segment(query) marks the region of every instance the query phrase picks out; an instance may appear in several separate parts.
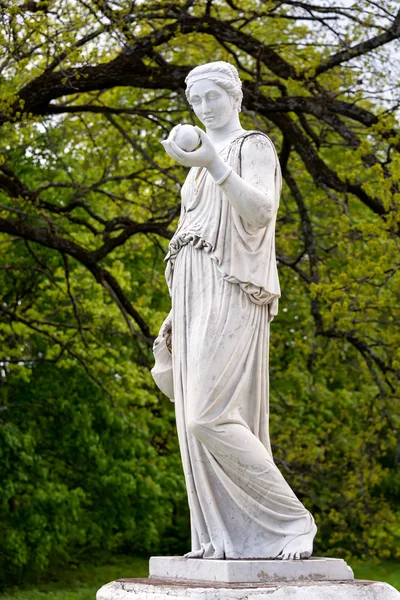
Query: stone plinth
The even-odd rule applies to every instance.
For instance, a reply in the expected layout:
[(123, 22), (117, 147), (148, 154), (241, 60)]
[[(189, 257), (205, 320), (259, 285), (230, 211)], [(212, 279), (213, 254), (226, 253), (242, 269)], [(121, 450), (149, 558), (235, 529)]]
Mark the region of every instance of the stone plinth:
[(400, 600), (400, 593), (386, 583), (354, 580), (352, 569), (341, 559), (315, 558), (301, 561), (256, 560), (223, 560), (185, 559), (181, 557), (153, 557), (150, 561), (150, 577), (146, 579), (120, 579), (103, 586), (97, 593), (96, 600), (298, 600)]
[(150, 579), (122, 579), (103, 586), (97, 593), (96, 600), (289, 600), (400, 600), (400, 593), (391, 586), (385, 583), (366, 581), (322, 582), (277, 582), (273, 584), (224, 584), (200, 582), (184, 582)]
[(266, 583), (280, 581), (323, 581), (354, 580), (354, 575), (352, 570), (344, 560), (331, 558), (313, 558), (306, 560), (283, 561), (277, 560), (220, 560), (186, 559), (182, 557), (151, 557), (150, 562), (150, 578), (165, 578), (173, 580), (220, 582), (221, 583)]

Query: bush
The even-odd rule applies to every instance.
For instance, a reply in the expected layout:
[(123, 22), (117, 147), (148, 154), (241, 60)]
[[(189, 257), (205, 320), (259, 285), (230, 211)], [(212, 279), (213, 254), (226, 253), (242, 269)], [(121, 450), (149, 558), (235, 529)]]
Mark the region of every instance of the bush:
[(129, 405), (123, 412), (111, 405), (110, 401), (79, 367), (59, 368), (49, 364), (43, 364), (32, 369), (30, 381), (16, 377), (9, 385), (7, 419), (0, 428), (0, 474), (2, 485), (0, 496), (0, 571), (2, 584), (37, 580), (49, 566), (60, 562), (69, 563), (79, 562), (83, 556), (99, 550), (117, 552), (147, 553), (160, 547), (164, 532), (171, 532), (185, 505), (184, 487), (173, 425), (173, 414), (167, 400), (155, 400), (152, 407)]

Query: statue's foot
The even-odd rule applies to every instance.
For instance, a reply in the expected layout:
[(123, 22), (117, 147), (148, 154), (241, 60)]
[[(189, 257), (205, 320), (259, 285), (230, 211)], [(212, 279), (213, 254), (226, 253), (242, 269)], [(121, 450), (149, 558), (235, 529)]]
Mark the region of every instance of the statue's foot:
[(194, 551), (189, 552), (185, 554), (184, 553), (184, 558), (193, 558), (191, 559), (198, 558), (203, 558), (204, 553), (204, 549), (202, 547), (201, 549)]
[(312, 554), (312, 550), (311, 552), (307, 551), (299, 551), (295, 552), (283, 552), (277, 556), (277, 560), (302, 560), (310, 558)]
[(304, 560), (309, 558), (312, 556), (313, 548), (313, 540), (317, 532), (317, 528), (314, 523), (314, 525), (310, 533), (303, 535), (297, 537), (286, 545), (281, 552), (276, 558), (279, 560)]

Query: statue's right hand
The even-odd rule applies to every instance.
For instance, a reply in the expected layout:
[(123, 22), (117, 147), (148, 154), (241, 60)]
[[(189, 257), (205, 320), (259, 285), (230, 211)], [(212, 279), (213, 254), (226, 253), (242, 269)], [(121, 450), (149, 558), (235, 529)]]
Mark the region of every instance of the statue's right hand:
[(153, 347), (153, 351), (155, 362), (153, 369), (151, 371), (153, 377), (157, 385), (162, 392), (173, 401), (174, 393), (172, 358), (172, 349), (171, 345), (172, 329), (172, 317), (170, 313), (161, 326), (159, 334), (154, 343)]
[(160, 329), (158, 337), (160, 339), (164, 338), (167, 346), (170, 351), (171, 351), (172, 345), (172, 316), (170, 312), (167, 317), (164, 321)]

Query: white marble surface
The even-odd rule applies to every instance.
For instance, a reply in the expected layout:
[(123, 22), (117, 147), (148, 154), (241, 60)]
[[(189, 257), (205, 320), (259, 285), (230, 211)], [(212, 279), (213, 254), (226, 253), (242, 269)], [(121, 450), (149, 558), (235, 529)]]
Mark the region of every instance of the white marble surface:
[(97, 592), (96, 600), (251, 600), (400, 600), (400, 593), (391, 586), (385, 583), (356, 581), (339, 583), (319, 582), (313, 583), (284, 583), (255, 588), (237, 587), (209, 587), (166, 585), (151, 585), (147, 583), (137, 583), (133, 580), (113, 581), (104, 586)]
[(175, 138), (175, 143), (183, 150), (188, 152), (192, 151), (199, 145), (200, 141), (199, 135), (193, 126), (188, 124), (178, 125)]
[(299, 580), (304, 581), (320, 581), (353, 580), (354, 576), (352, 569), (348, 566), (344, 560), (332, 558), (313, 558), (306, 560), (219, 560), (187, 559), (180, 557), (151, 557), (150, 562), (150, 578), (164, 578), (171, 579), (229, 583), (248, 582), (256, 583), (260, 582), (293, 581)]
[[(206, 130), (176, 125), (162, 143), (169, 156), (183, 166), (191, 167), (181, 191), (182, 203), (178, 228), (169, 244), (166, 277), (172, 299), (172, 312), (162, 327), (154, 347), (156, 364), (153, 374), (158, 385), (175, 403), (177, 428), (190, 508), (192, 539), (190, 557), (212, 559), (305, 559), (311, 556), (317, 529), (313, 517), (295, 494), (273, 461), (268, 426), (269, 401), (268, 374), (269, 324), (277, 313), (280, 290), (275, 250), (275, 229), (282, 182), (279, 160), (273, 143), (265, 133), (242, 129), (239, 116), (242, 98), (241, 82), (236, 68), (229, 63), (218, 61), (195, 67), (186, 78), (186, 94), (193, 111)], [(179, 138), (184, 131), (199, 135), (201, 143), (195, 151), (185, 152), (186, 141)], [(172, 339), (172, 356), (160, 350), (163, 337)]]

